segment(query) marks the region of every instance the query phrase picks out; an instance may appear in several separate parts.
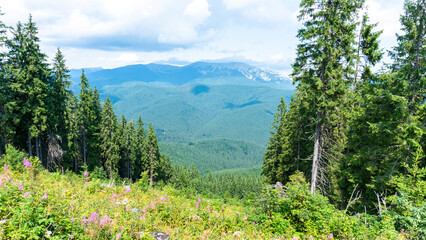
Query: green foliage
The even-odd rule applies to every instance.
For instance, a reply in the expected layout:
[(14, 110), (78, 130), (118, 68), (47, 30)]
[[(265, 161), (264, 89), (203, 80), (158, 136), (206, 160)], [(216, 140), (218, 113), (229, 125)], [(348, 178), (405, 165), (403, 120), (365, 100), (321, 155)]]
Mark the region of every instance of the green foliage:
[(27, 155), (13, 147), (12, 145), (8, 144), (6, 148), (5, 154), (2, 155), (0, 159), (0, 166), (8, 165), (7, 166), (7, 167), (14, 170), (18, 170), (22, 171), (24, 168), (23, 164), (23, 160)]
[(101, 167), (97, 166), (97, 168), (96, 166), (92, 172), (91, 171), (90, 178), (95, 179), (103, 180), (107, 180), (107, 174), (104, 169), (105, 168)]

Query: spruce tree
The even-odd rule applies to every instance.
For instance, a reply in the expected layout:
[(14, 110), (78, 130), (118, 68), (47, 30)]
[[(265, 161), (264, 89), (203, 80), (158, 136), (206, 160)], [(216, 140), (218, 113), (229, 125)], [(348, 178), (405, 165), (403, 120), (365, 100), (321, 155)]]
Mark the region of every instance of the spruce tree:
[(63, 153), (63, 149), (66, 149), (67, 131), (66, 117), (67, 105), (69, 102), (72, 94), (69, 88), (71, 84), (70, 80), (69, 70), (66, 66), (64, 56), (58, 47), (53, 63), (53, 76), (51, 77), (49, 97), (48, 96), (49, 110), (49, 116), (48, 121), (49, 125), (48, 132), (48, 155), (47, 168), (49, 169), (55, 167), (62, 167), (59, 161), (62, 157)]
[(158, 174), (158, 169), (161, 169), (160, 161), (161, 155), (159, 151), (158, 141), (155, 132), (153, 128), (152, 123), (149, 124), (145, 153), (148, 161), (149, 178), (149, 183), (151, 188), (152, 188), (154, 180)]
[(356, 18), (358, 10), (362, 7), (364, 1), (360, 0), (343, 1), (323, 0), (319, 1), (303, 0), (300, 5), (301, 9), (299, 19), (304, 21), (304, 27), (297, 32), (300, 43), (297, 48), (297, 55), (292, 74), (294, 81), (297, 85), (298, 94), (302, 95), (305, 102), (312, 113), (309, 125), (315, 125), (315, 130), (313, 136), (314, 144), (311, 148), (312, 158), (311, 181), (311, 192), (315, 193), (318, 186), (325, 192), (332, 191), (332, 180), (330, 174), (342, 157), (341, 154), (345, 145), (344, 127), (343, 118), (344, 108), (342, 104), (349, 87), (349, 82), (346, 78), (353, 72), (353, 68), (355, 56), (355, 42)]
[(118, 177), (118, 163), (120, 158), (117, 131), (117, 127), (118, 121), (116, 116), (113, 111), (113, 107), (108, 96), (105, 102), (102, 109), (102, 123), (100, 131), (100, 145), (102, 161), (108, 175), (110, 179)]
[(133, 164), (132, 172), (133, 180), (135, 180), (140, 177), (141, 173), (147, 171), (148, 169), (147, 157), (146, 146), (146, 137), (145, 130), (143, 126), (144, 125), (141, 119), (141, 116), (139, 116), (136, 126), (136, 128), (132, 142), (131, 146), (130, 157), (133, 163), (132, 166)]
[[(6, 90), (10, 96), (10, 100), (6, 104), (6, 119), (11, 123), (10, 134), (16, 144), (22, 148), (26, 142), (29, 155), (33, 156), (33, 150), (35, 150), (37, 156), (42, 160), (42, 143), (40, 137), (43, 132), (47, 129), (47, 111), (46, 100), (48, 93), (48, 85), (50, 74), (46, 60), (46, 55), (40, 52), (38, 33), (37, 29), (30, 14), (28, 22), (24, 24), (18, 23), (16, 27), (11, 31), (11, 39), (6, 40), (6, 46), (9, 51), (5, 67)], [(22, 137), (27, 135), (26, 139)], [(34, 138), (36, 142), (33, 142)]]

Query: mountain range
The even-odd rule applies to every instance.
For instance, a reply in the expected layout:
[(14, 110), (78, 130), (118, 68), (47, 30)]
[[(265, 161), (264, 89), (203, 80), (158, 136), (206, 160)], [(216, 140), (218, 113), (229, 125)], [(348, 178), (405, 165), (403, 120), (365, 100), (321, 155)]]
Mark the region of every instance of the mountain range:
[[(248, 168), (261, 165), (263, 155), (270, 132), (270, 128), (277, 106), (282, 96), (288, 102), (294, 90), (291, 80), (273, 71), (259, 68), (243, 63), (217, 63), (197, 62), (184, 66), (178, 66), (155, 64), (146, 64), (132, 65), (111, 69), (92, 68), (84, 70), (91, 86), (95, 86), (99, 91), (103, 100), (109, 95), (120, 120), (122, 114), (128, 119), (136, 121), (140, 114), (144, 123), (152, 122), (157, 134), (162, 152), (170, 156), (173, 163), (192, 165), (203, 171), (212, 172), (233, 169)], [(77, 92), (82, 70), (71, 70), (72, 89)]]

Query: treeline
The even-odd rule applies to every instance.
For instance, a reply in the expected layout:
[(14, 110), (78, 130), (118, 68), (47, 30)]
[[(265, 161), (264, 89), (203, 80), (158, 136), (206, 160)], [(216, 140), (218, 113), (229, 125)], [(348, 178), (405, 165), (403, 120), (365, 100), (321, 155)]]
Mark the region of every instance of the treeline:
[(0, 82), (0, 156), (13, 147), (27, 152), (29, 156), (37, 156), (45, 168), (51, 171), (62, 171), (71, 170), (75, 172), (86, 171), (94, 171), (101, 175), (105, 174), (110, 178), (124, 178), (135, 180), (139, 178), (143, 173), (149, 177), (150, 182), (166, 181), (170, 178), (172, 169), (169, 158), (164, 156), (160, 153), (157, 139), (151, 123), (146, 133), (143, 122), (140, 117), (136, 123), (129, 121), (124, 117), (119, 121), (114, 113), (112, 105), (108, 97), (102, 104), (96, 88), (91, 88), (83, 71), (81, 76), (80, 91), (76, 97), (69, 89), (70, 85), (69, 70), (66, 66), (64, 56), (58, 48), (53, 63), (49, 64), (46, 56), (40, 49), (37, 28), (30, 15), (28, 22), (23, 24), (19, 22), (15, 27), (7, 27), (1, 23), (0, 30), (1, 36), (0, 47), (7, 50), (1, 53)]
[(405, 0), (404, 13), (400, 18), (402, 35), (397, 35), (397, 45), (388, 53), (393, 62), (384, 66), (378, 73), (373, 73), (372, 68), (381, 61), (384, 54), (379, 45), (379, 37), (382, 31), (375, 30), (377, 25), (369, 23), (368, 16), (359, 16), (361, 11), (365, 8), (363, 0), (339, 1), (311, 1), (305, 0), (301, 2), (299, 20), (303, 22), (303, 26), (298, 32), (299, 44), (292, 74), (297, 90), (288, 107), (283, 100), (278, 107), (268, 148), (264, 157), (263, 174), (269, 183), (288, 182), (290, 176), (299, 170), (310, 180), (311, 193), (319, 191), (326, 196), (339, 208), (357, 212), (371, 211), (380, 213), (390, 206), (395, 205), (395, 196), (406, 195), (414, 206), (419, 206), (424, 202), (426, 193), (424, 182), (426, 162), (425, 153), (426, 140), (425, 129), (426, 64), (425, 59), (426, 54), (425, 39), (426, 26), (425, 0)]
[(215, 198), (221, 198), (227, 201), (231, 199), (248, 199), (255, 198), (261, 193), (263, 185), (263, 177), (256, 171), (239, 171), (228, 173), (210, 174), (200, 174), (199, 170), (193, 167), (179, 166), (173, 166), (173, 173), (170, 182), (174, 188), (185, 191), (190, 194), (201, 194), (208, 197)]

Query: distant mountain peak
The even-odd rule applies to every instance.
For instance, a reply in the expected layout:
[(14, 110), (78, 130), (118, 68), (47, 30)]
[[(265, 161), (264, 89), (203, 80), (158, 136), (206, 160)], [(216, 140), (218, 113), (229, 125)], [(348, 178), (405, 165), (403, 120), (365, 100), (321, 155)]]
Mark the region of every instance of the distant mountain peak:
[[(269, 69), (255, 67), (246, 63), (236, 62), (222, 63), (200, 62), (196, 62), (183, 66), (177, 66), (165, 64), (155, 64), (157, 63), (131, 65), (110, 69), (104, 69), (94, 68), (85, 72), (88, 79), (100, 87), (108, 85), (115, 85), (127, 82), (133, 82), (137, 81), (144, 82), (162, 82), (175, 85), (181, 85), (193, 82), (203, 82), (207, 84), (234, 84), (241, 85), (250, 84), (248, 85), (257, 84), (268, 85), (275, 87), (291, 89), (291, 81), (287, 78)], [(72, 70), (71, 75), (74, 83), (78, 83), (81, 71)]]

